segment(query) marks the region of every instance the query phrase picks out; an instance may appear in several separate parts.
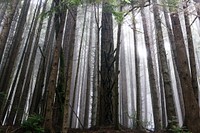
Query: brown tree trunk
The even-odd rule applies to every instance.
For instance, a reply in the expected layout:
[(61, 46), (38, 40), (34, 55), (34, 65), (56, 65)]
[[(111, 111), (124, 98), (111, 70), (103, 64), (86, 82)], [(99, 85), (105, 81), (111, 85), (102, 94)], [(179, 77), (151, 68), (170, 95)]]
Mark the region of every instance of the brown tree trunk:
[(49, 37), (47, 41), (48, 43), (47, 50), (45, 58), (44, 65), (47, 67), (43, 67), (43, 68), (45, 72), (44, 79), (42, 77), (42, 79), (44, 83), (45, 84), (41, 84), (41, 88), (42, 86), (44, 90), (44, 95), (43, 93), (42, 97), (39, 97), (39, 104), (37, 109), (40, 109), (40, 112), (39, 113), (43, 115), (41, 116), (45, 116), (46, 104), (47, 98), (48, 86), (50, 78), (51, 71), (53, 62), (54, 50), (56, 43), (54, 43), (55, 39), (55, 25), (54, 23), (56, 22), (52, 22), (53, 24), (53, 26), (49, 35)]
[(68, 10), (68, 14), (66, 24), (66, 31), (65, 36), (66, 42), (64, 44), (64, 51), (65, 63), (66, 63), (67, 60), (67, 64), (64, 65), (66, 66), (64, 67), (68, 66), (67, 67), (65, 71), (66, 77), (66, 82), (65, 97), (64, 106), (63, 119), (62, 128), (62, 132), (66, 133), (68, 132), (69, 124), (68, 120), (69, 116), (69, 110), (70, 96), (71, 82), (72, 74), (73, 56), (74, 49), (75, 35), (76, 22), (77, 12), (77, 7), (73, 7)]
[(53, 124), (56, 132), (61, 132), (62, 126), (62, 122), (63, 118), (62, 116), (63, 112), (64, 98), (65, 81), (64, 68), (64, 60), (63, 49), (61, 49), (60, 55), (59, 72), (58, 81), (56, 89), (56, 95), (54, 107), (53, 118)]
[(170, 74), (169, 68), (167, 63), (167, 59), (166, 52), (164, 44), (163, 35), (161, 24), (161, 20), (160, 15), (157, 4), (157, 0), (153, 0), (153, 8), (155, 24), (156, 32), (156, 40), (158, 52), (158, 56), (160, 63), (161, 70), (163, 79), (163, 82), (165, 94), (166, 105), (168, 124), (167, 126), (170, 130), (173, 126), (177, 125), (177, 118), (175, 106), (174, 97), (172, 88), (172, 84)]
[(175, 43), (173, 32), (171, 27), (170, 20), (167, 9), (164, 5), (163, 7), (165, 20), (168, 34), (170, 43), (171, 53), (173, 65), (175, 73), (176, 84), (178, 93), (179, 101), (180, 101), (181, 113), (183, 117), (184, 115), (184, 103), (183, 99), (182, 90), (180, 83), (179, 74), (178, 76), (177, 68), (176, 63), (177, 65), (177, 60), (175, 59), (177, 59)]
[[(30, 85), (32, 78), (31, 79), (33, 72), (34, 74), (34, 64), (36, 59), (37, 49), (38, 49), (40, 36), (41, 34), (43, 19), (41, 18), (39, 22), (39, 26), (38, 27), (37, 32), (33, 32), (36, 33), (35, 42), (33, 43), (32, 54), (30, 55), (29, 56), (30, 59), (29, 66), (27, 69), (26, 78), (26, 80), (24, 80), (24, 84), (23, 91), (21, 96), (21, 100), (19, 102), (19, 107), (20, 111), (22, 109), (23, 111), (22, 112), (18, 111), (16, 117), (15, 125), (21, 125), (21, 123), (23, 119), (23, 117), (22, 119), (26, 106), (26, 102), (28, 101), (28, 97), (30, 90)], [(46, 9), (47, 0), (43, 3), (43, 7), (41, 8), (42, 1), (41, 0), (38, 8), (38, 15), (36, 15), (36, 19), (35, 22), (38, 23), (37, 17), (38, 19), (39, 17), (40, 11), (42, 8), (42, 13), (44, 13)], [(32, 36), (34, 36), (33, 34)]]
[[(63, 38), (62, 36), (63, 36), (64, 25), (65, 23), (66, 13), (64, 12), (61, 13), (59, 10), (55, 15), (56, 35), (56, 44), (55, 46), (53, 60), (52, 67), (49, 80), (50, 81), (48, 85), (47, 91), (46, 108), (45, 116), (44, 121), (44, 125), (45, 131), (53, 133), (55, 132), (53, 126), (53, 114), (54, 108), (53, 110), (54, 104), (54, 99), (56, 87), (57, 75), (58, 71), (58, 67), (60, 54), (61, 46)], [(59, 4), (59, 2), (57, 1), (58, 3), (55, 4)], [(60, 22), (57, 20), (60, 19)]]
[(155, 130), (160, 130), (161, 128), (161, 113), (159, 105), (158, 90), (156, 84), (155, 74), (154, 72), (152, 54), (150, 46), (150, 41), (148, 33), (147, 28), (146, 18), (145, 17), (143, 13), (142, 18), (144, 33), (144, 35), (146, 47), (147, 53), (147, 61), (148, 67), (149, 79), (151, 95), (153, 109), (154, 121), (155, 126)]
[[(10, 86), (11, 77), (13, 73), (13, 69), (16, 61), (17, 55), (19, 51), (20, 45), (21, 47), (21, 42), (24, 29), (27, 15), (30, 3), (30, 0), (26, 0), (28, 1), (25, 1), (20, 14), (18, 23), (16, 28), (16, 32), (14, 37), (13, 40), (12, 45), (9, 51), (9, 59), (7, 59), (6, 64), (4, 68), (2, 68), (2, 75), (0, 75), (0, 90), (1, 92), (6, 94)], [(2, 100), (0, 104), (1, 106), (3, 102), (3, 100)], [(1, 109), (0, 113), (2, 111), (2, 107)]]
[[(11, 88), (12, 90), (13, 91), (16, 86), (15, 94), (9, 96), (10, 98), (14, 96), (14, 98), (10, 112), (10, 114), (8, 115), (6, 123), (9, 125), (13, 125), (14, 120), (15, 118), (15, 116), (19, 111), (22, 115), (23, 109), (24, 108), (19, 108), (19, 104), (22, 98), (21, 96), (23, 91), (24, 91), (23, 87), (25, 79), (26, 79), (27, 66), (28, 66), (30, 55), (32, 46), (34, 45), (32, 44), (33, 40), (36, 27), (35, 29), (34, 27), (36, 26), (37, 22), (36, 16), (37, 18), (39, 14), (39, 12), (38, 8), (36, 8), (33, 19), (35, 19), (31, 25), (31, 28), (34, 28), (32, 29), (30, 29), (27, 40), (26, 41), (25, 45), (20, 62), (18, 66), (17, 73), (14, 79), (14, 81)], [(19, 78), (19, 80), (17, 83), (17, 79)]]
[(189, 19), (189, 15), (187, 7), (188, 7), (186, 0), (185, 3), (184, 8), (183, 6), (185, 13), (184, 11), (185, 24), (186, 28), (187, 38), (189, 53), (189, 60), (191, 73), (192, 85), (195, 97), (198, 103), (199, 99), (198, 101), (199, 97), (198, 99), (199, 94), (198, 96), (199, 92), (198, 94), (199, 90), (198, 89), (197, 72), (196, 66), (195, 55), (195, 51), (193, 41), (192, 33)]
[(184, 119), (185, 124), (191, 132), (195, 133), (199, 133), (200, 131), (200, 126), (199, 107), (197, 101), (196, 101), (191, 80), (190, 76), (190, 72), (188, 64), (188, 60), (186, 51), (186, 47), (184, 41), (183, 35), (179, 18), (178, 12), (177, 11), (170, 14), (171, 18), (173, 31), (175, 33), (174, 35), (176, 48), (177, 56), (178, 54), (176, 61), (177, 59), (177, 66), (181, 84), (183, 95), (184, 102), (185, 108), (185, 121)]
[(52, 22), (52, 16), (50, 16), (48, 20), (48, 23), (46, 28), (45, 39), (43, 47), (41, 50), (41, 54), (42, 54), (40, 61), (38, 73), (37, 75), (35, 88), (32, 96), (32, 100), (29, 114), (40, 114), (39, 109), (41, 105), (42, 93), (42, 91), (45, 87), (45, 75), (49, 58), (49, 53), (51, 53), (51, 43), (49, 43), (51, 38), (53, 38), (52, 34), (54, 34), (54, 26), (50, 27)]
[(99, 109), (100, 113), (99, 112), (100, 118), (100, 124), (101, 126), (106, 125), (106, 126), (114, 124), (113, 123), (113, 112), (112, 97), (112, 93), (114, 85), (114, 55), (113, 50), (114, 52), (113, 33), (113, 28), (112, 15), (111, 10), (107, 10), (109, 9), (109, 3), (104, 1), (102, 6), (102, 23), (101, 42), (101, 78), (100, 97), (100, 105)]
[(78, 50), (78, 61), (76, 71), (75, 79), (75, 83), (73, 91), (72, 100), (72, 105), (71, 103), (72, 108), (69, 110), (71, 110), (70, 121), (70, 127), (72, 127), (73, 115), (74, 117), (73, 112), (75, 110), (74, 106), (75, 108), (75, 101), (77, 92), (77, 88), (78, 80), (79, 72), (80, 68), (79, 70), (81, 64), (80, 64), (82, 49), (84, 38), (85, 31), (86, 25), (87, 11), (87, 7), (88, 9), (87, 4), (84, 11), (84, 18), (83, 22), (82, 33), (80, 41), (80, 46)]
[[(121, 42), (121, 36), (122, 26), (121, 22), (119, 23), (118, 24), (117, 39), (117, 44), (116, 51), (115, 60), (116, 60), (115, 64), (115, 68), (114, 83), (115, 84), (113, 90), (113, 118), (115, 129), (119, 129), (119, 72), (120, 74), (119, 67), (119, 61)], [(120, 12), (122, 12), (123, 8), (121, 4), (120, 8)]]
[(6, 43), (9, 33), (9, 29), (10, 31), (11, 24), (13, 20), (13, 18), (15, 14), (17, 6), (19, 2), (19, 0), (14, 0), (13, 2), (9, 2), (8, 5), (8, 7), (7, 12), (5, 17), (4, 15), (4, 20), (5, 18), (3, 25), (0, 35), (0, 63), (3, 55), (3, 53)]

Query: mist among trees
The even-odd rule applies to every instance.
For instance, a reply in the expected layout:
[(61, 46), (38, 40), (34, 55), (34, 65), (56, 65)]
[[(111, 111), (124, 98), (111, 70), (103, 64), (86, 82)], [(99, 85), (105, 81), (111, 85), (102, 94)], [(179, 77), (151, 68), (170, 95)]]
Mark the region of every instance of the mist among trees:
[(200, 133), (200, 104), (199, 100), (200, 62), (200, 0), (99, 0), (0, 0), (0, 125), (0, 132), (24, 132), (44, 133), (96, 132), (118, 132), (122, 131), (135, 133), (145, 132)]

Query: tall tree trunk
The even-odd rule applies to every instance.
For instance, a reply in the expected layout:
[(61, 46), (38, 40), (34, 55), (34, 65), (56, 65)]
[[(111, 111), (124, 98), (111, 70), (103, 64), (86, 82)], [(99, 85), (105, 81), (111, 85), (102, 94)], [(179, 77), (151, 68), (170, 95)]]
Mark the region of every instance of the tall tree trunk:
[[(134, 28), (133, 27), (134, 37), (134, 41), (135, 57), (135, 66), (136, 78), (135, 76), (136, 80), (136, 112), (137, 110), (136, 117), (136, 128), (140, 130), (142, 128), (142, 124), (141, 111), (142, 113), (141, 106), (141, 91), (140, 76), (140, 58), (138, 52), (139, 54), (138, 50), (137, 35), (136, 28), (136, 24), (135, 20), (133, 20), (133, 24)], [(144, 14), (144, 9), (145, 8), (141, 7), (141, 16), (144, 17), (145, 17)]]
[(177, 118), (175, 106), (174, 97), (172, 88), (172, 84), (170, 74), (169, 68), (167, 63), (167, 59), (166, 52), (164, 44), (163, 35), (161, 24), (161, 20), (160, 15), (157, 4), (157, 0), (153, 0), (153, 8), (155, 24), (156, 32), (156, 40), (158, 52), (158, 57), (161, 64), (161, 70), (163, 79), (165, 94), (166, 106), (167, 114), (168, 124), (168, 128), (170, 129), (175, 125), (177, 125)]
[[(68, 131), (69, 125), (68, 121), (69, 115), (69, 110), (70, 94), (71, 82), (72, 74), (73, 56), (74, 49), (75, 35), (76, 22), (77, 12), (77, 7), (73, 7), (69, 9), (66, 24), (66, 31), (65, 35), (67, 42), (65, 42), (64, 47), (64, 52), (65, 62), (66, 64), (66, 59), (67, 61), (67, 65), (65, 64), (65, 68), (67, 66), (67, 69), (65, 70), (66, 74), (66, 82), (65, 97), (64, 106), (63, 119), (62, 128), (62, 132), (67, 133)], [(68, 50), (70, 51), (67, 51)]]
[(91, 70), (92, 64), (91, 66), (92, 46), (92, 41), (94, 37), (93, 34), (93, 28), (94, 18), (93, 20), (94, 16), (94, 14), (92, 11), (90, 18), (90, 23), (89, 28), (90, 26), (89, 35), (90, 33), (89, 40), (88, 50), (87, 59), (87, 80), (86, 95), (86, 101), (85, 114), (84, 123), (84, 127), (87, 128), (89, 127), (89, 121), (90, 105), (91, 93), (92, 79), (91, 74), (92, 76), (91, 72), (92, 74)]
[[(84, 64), (83, 68), (82, 72), (83, 70), (82, 78), (83, 76), (80, 87), (82, 88), (81, 93), (80, 109), (79, 115), (81, 123), (82, 121), (84, 125), (85, 116), (86, 102), (86, 79), (87, 73), (86, 75), (87, 71), (86, 72), (87, 68), (86, 66), (88, 65), (85, 65)], [(85, 64), (86, 64), (87, 59), (86, 56), (87, 52), (85, 50), (83, 56), (84, 57), (83, 62)], [(80, 122), (79, 126), (81, 124)], [(87, 41), (87, 38), (86, 39)]]
[(73, 116), (73, 113), (74, 109), (75, 111), (74, 105), (75, 107), (75, 102), (77, 91), (78, 78), (79, 72), (80, 68), (79, 70), (81, 63), (80, 65), (81, 55), (82, 49), (84, 38), (86, 24), (87, 12), (87, 7), (88, 9), (87, 4), (84, 11), (84, 18), (83, 22), (82, 33), (80, 43), (80, 47), (78, 53), (78, 61), (77, 66), (75, 79), (75, 83), (73, 91), (72, 100), (72, 106), (71, 110), (70, 123), (69, 123), (71, 128), (72, 124), (74, 114)]
[[(121, 41), (121, 36), (122, 26), (122, 22), (119, 22), (118, 24), (117, 39), (117, 45), (115, 59), (116, 60), (115, 65), (114, 83), (113, 94), (113, 118), (115, 129), (119, 129), (119, 72), (120, 74), (119, 67), (119, 61)], [(123, 9), (122, 5), (121, 4), (119, 11), (120, 10), (121, 13)]]
[[(39, 45), (39, 41), (40, 37), (43, 24), (42, 25), (43, 21), (43, 18), (41, 18), (39, 22), (39, 25), (36, 33), (35, 42), (33, 44), (32, 53), (29, 58), (30, 58), (29, 64), (27, 70), (26, 76), (26, 80), (24, 80), (23, 93), (22, 91), (21, 100), (19, 102), (19, 109), (20, 109), (24, 110), (22, 112), (18, 111), (16, 116), (16, 120), (15, 125), (20, 125), (23, 120), (23, 115), (25, 112), (24, 113), (26, 106), (26, 104), (28, 100), (28, 96), (30, 92), (30, 89), (28, 88), (32, 88), (30, 86), (32, 74), (34, 73), (34, 65), (36, 58), (37, 50)], [(36, 19), (39, 18), (40, 10), (42, 9), (42, 11), (40, 12), (44, 13), (46, 9), (47, 1), (47, 0), (43, 3), (43, 6), (41, 9), (42, 1), (40, 1), (40, 4), (38, 8), (38, 16), (37, 14)], [(35, 20), (36, 22), (38, 21), (36, 20)]]
[(150, 86), (151, 96), (153, 109), (154, 121), (155, 126), (155, 130), (160, 130), (161, 128), (161, 113), (159, 105), (158, 90), (157, 86), (156, 85), (155, 74), (154, 72), (152, 54), (150, 46), (150, 41), (148, 33), (147, 28), (146, 18), (145, 17), (143, 13), (142, 18), (144, 33), (145, 42), (147, 51), (147, 58), (148, 68), (149, 78)]
[[(11, 109), (9, 115), (7, 116), (6, 123), (9, 125), (13, 125), (16, 113), (20, 111), (21, 114), (23, 114), (23, 108), (19, 109), (19, 103), (22, 97), (21, 96), (21, 95), (23, 91), (24, 80), (26, 75), (27, 65), (28, 67), (29, 58), (32, 46), (33, 46), (32, 42), (34, 37), (35, 29), (37, 29), (33, 27), (35, 27), (37, 23), (37, 19), (34, 19), (39, 15), (39, 11), (37, 7), (35, 10), (35, 11), (32, 23), (31, 24), (31, 28), (28, 35), (27, 40), (26, 40), (24, 49), (22, 53), (22, 54), (17, 70), (16, 74), (14, 78), (14, 81), (11, 88), (11, 92), (9, 98), (10, 101), (14, 96), (13, 100), (14, 98), (13, 102), (9, 102), (10, 105), (12, 103)], [(16, 93), (13, 94), (13, 92), (14, 92)], [(16, 90), (15, 88), (16, 86)], [(5, 107), (4, 109), (6, 109)]]
[(40, 96), (39, 98), (39, 105), (37, 106), (39, 110), (38, 110), (40, 114), (44, 117), (45, 115), (46, 105), (45, 107), (47, 99), (48, 86), (50, 78), (51, 71), (53, 62), (54, 50), (56, 43), (54, 43), (55, 41), (55, 37), (56, 35), (55, 30), (56, 26), (55, 28), (55, 22), (51, 22), (53, 23), (52, 26), (51, 33), (50, 31), (49, 37), (47, 41), (48, 41), (48, 45), (46, 49), (47, 49), (45, 60), (44, 64), (45, 64), (46, 67), (44, 67), (45, 71), (44, 79), (42, 79), (43, 81), (45, 83), (40, 86), (43, 87), (44, 93), (41, 98)]
[[(37, 75), (35, 88), (32, 96), (32, 100), (30, 110), (30, 114), (40, 114), (39, 109), (41, 105), (42, 93), (42, 91), (45, 87), (45, 75), (47, 67), (49, 57), (48, 54), (51, 53), (50, 39), (54, 38), (53, 37), (54, 31), (54, 27), (52, 24), (52, 28), (50, 27), (52, 23), (52, 17), (51, 15), (48, 19), (48, 23), (46, 28), (45, 39), (43, 47), (41, 50), (41, 54), (42, 54), (40, 61), (38, 73)], [(53, 5), (53, 2), (52, 3)]]
[(100, 97), (100, 105), (99, 109), (100, 113), (100, 125), (107, 125), (105, 126), (112, 125), (113, 123), (113, 112), (112, 97), (112, 93), (114, 85), (114, 52), (113, 33), (113, 29), (112, 14), (110, 8), (109, 10), (109, 6), (110, 6), (108, 2), (103, 1), (102, 14), (102, 23), (101, 42), (101, 78)]
[[(9, 54), (9, 59), (7, 59), (6, 64), (4, 68), (2, 68), (2, 75), (0, 75), (0, 91), (5, 94), (7, 93), (10, 86), (10, 83), (13, 72), (13, 69), (16, 61), (17, 55), (19, 51), (19, 49), (21, 45), (22, 37), (25, 25), (27, 15), (30, 4), (30, 0), (26, 0), (28, 1), (24, 1), (24, 4), (22, 8), (21, 13), (19, 17), (19, 20), (16, 28), (16, 32), (13, 39), (11, 49), (10, 47)], [(1, 106), (3, 102), (3, 99), (0, 104)], [(0, 113), (2, 111), (1, 109)]]
[[(10, 114), (8, 118), (8, 124), (11, 126), (15, 118), (19, 118), (15, 120), (15, 125), (20, 125), (21, 123), (22, 118), (17, 117), (16, 115), (19, 113), (21, 117), (23, 114), (24, 108), (19, 106), (20, 102), (24, 100), (25, 103), (26, 99), (26, 98), (28, 94), (29, 87), (25, 88), (24, 84), (26, 80), (23, 79), (31, 78), (31, 76), (30, 74), (28, 78), (27, 76), (27, 72), (29, 72), (28, 69), (30, 69), (31, 65), (29, 65), (29, 62), (31, 55), (33, 45), (34, 47), (33, 42), (34, 36), (36, 28), (36, 26), (38, 22), (38, 17), (40, 12), (41, 4), (42, 4), (41, 1), (39, 5), (36, 9), (36, 15), (33, 21), (34, 21), (33, 29), (29, 29), (31, 30), (30, 38), (29, 36), (25, 45), (27, 46), (24, 49), (23, 56), (20, 58), (23, 58), (23, 64), (20, 65), (18, 69), (20, 70), (21, 68), (21, 73), (18, 75), (16, 75), (16, 79), (19, 78), (19, 80), (17, 84), (16, 89), (14, 96), (13, 104), (11, 109)], [(36, 46), (35, 50), (37, 48)], [(33, 61), (32, 61), (33, 63), (35, 62)]]
[(183, 6), (185, 12), (184, 13), (185, 22), (187, 37), (188, 44), (189, 54), (189, 60), (191, 73), (192, 85), (195, 97), (198, 103), (199, 99), (198, 101), (199, 97), (198, 99), (199, 96), (198, 93), (199, 95), (198, 91), (199, 92), (198, 88), (197, 73), (196, 65), (195, 56), (195, 49), (194, 47), (192, 33), (189, 19), (189, 15), (187, 7), (188, 7), (187, 2), (186, 0), (185, 2), (184, 5), (185, 3), (184, 8)]
[[(56, 35), (56, 44), (55, 46), (53, 60), (52, 67), (49, 80), (50, 81), (48, 85), (46, 104), (46, 109), (44, 121), (44, 125), (45, 131), (53, 133), (55, 132), (53, 126), (53, 115), (54, 99), (56, 88), (57, 77), (58, 69), (59, 60), (61, 47), (62, 42), (63, 38), (63, 33), (65, 21), (66, 16), (66, 12), (57, 11), (55, 15)], [(54, 1), (57, 2), (56, 5), (57, 7), (59, 3), (59, 1)], [(60, 19), (60, 21), (57, 20)]]
[(100, 32), (99, 23), (99, 9), (98, 7), (96, 11), (96, 5), (94, 5), (94, 11), (95, 15), (94, 13), (95, 18), (94, 18), (96, 22), (95, 29), (96, 36), (95, 37), (95, 51), (94, 64), (93, 81), (93, 88), (92, 93), (93, 91), (92, 104), (92, 117), (91, 115), (92, 119), (91, 122), (92, 126), (99, 125), (99, 119), (97, 113), (98, 115), (98, 109), (97, 109), (99, 104), (98, 95), (99, 93), (98, 92), (99, 88), (98, 90), (99, 84), (99, 36)]
[(100, 112), (100, 60), (99, 62), (100, 56), (100, 29), (101, 31), (100, 22), (100, 9), (99, 9), (100, 7), (98, 3), (96, 8), (96, 5), (94, 5), (95, 10), (95, 14), (96, 28), (96, 44), (95, 42), (96, 46), (95, 44), (96, 51), (95, 49), (96, 54), (95, 52), (96, 58), (96, 83), (95, 85), (96, 91), (97, 92), (93, 91), (94, 92), (95, 92), (94, 94), (96, 94), (96, 97), (94, 97), (93, 102), (97, 101), (96, 102), (96, 105), (94, 109), (94, 112), (96, 109), (96, 115), (93, 116), (96, 117), (96, 125), (99, 126), (100, 124), (100, 114), (99, 116)]
[(64, 70), (64, 62), (63, 49), (61, 49), (60, 55), (59, 72), (58, 83), (56, 89), (56, 95), (54, 107), (53, 120), (53, 124), (55, 128), (56, 133), (57, 132), (61, 132), (62, 126), (61, 128), (62, 124), (63, 117), (62, 116), (63, 112), (64, 96), (65, 83)]
[(122, 98), (121, 101), (122, 106), (121, 104), (122, 112), (121, 110), (122, 119), (121, 121), (123, 126), (128, 127), (128, 105), (127, 90), (127, 72), (126, 59), (125, 44), (123, 41), (121, 45), (120, 56), (120, 87), (121, 97)]
[(164, 5), (163, 7), (165, 20), (168, 34), (170, 43), (171, 53), (173, 65), (175, 73), (176, 84), (179, 98), (180, 103), (181, 111), (182, 116), (184, 116), (184, 103), (183, 99), (182, 90), (180, 82), (180, 80), (177, 70), (177, 65), (176, 67), (177, 62), (176, 59), (177, 59), (175, 43), (173, 32), (171, 27), (170, 20), (167, 9)]
[(9, 33), (9, 32), (11, 25), (12, 22), (16, 11), (17, 6), (19, 2), (19, 0), (14, 0), (13, 2), (9, 2), (8, 5), (8, 7), (7, 12), (5, 17), (4, 15), (4, 20), (5, 18), (3, 25), (0, 35), (0, 62), (1, 62), (4, 50), (6, 43)]
[(180, 55), (176, 57), (177, 62), (177, 66), (181, 84), (183, 95), (185, 110), (185, 121), (184, 119), (185, 124), (191, 132), (195, 133), (199, 133), (200, 131), (200, 125), (199, 108), (198, 104), (195, 98), (194, 92), (192, 89), (192, 84), (190, 76), (190, 72), (188, 64), (188, 60), (186, 51), (186, 47), (184, 41), (183, 34), (181, 28), (181, 26), (178, 13), (177, 11), (173, 12), (172, 12), (170, 16), (171, 17), (172, 25), (175, 41), (177, 55)]
[[(21, 68), (22, 64), (23, 66), (24, 57), (26, 53), (25, 51), (29, 48), (27, 48), (28, 46), (28, 41), (30, 38), (32, 31), (31, 29), (34, 27), (34, 22), (36, 21), (32, 21), (32, 23), (30, 25), (30, 29), (27, 36), (28, 36), (26, 40), (24, 49), (22, 50), (22, 54), (21, 59), (20, 59), (18, 64), (19, 64), (17, 68), (16, 69), (16, 73), (14, 77), (13, 75), (13, 81), (11, 86), (10, 87), (10, 92), (8, 94), (6, 101), (3, 101), (6, 99), (2, 99), (3, 105), (2, 103), (1, 108), (0, 117), (3, 122), (3, 119), (7, 111), (9, 106), (11, 105), (12, 101), (12, 97), (16, 95), (15, 94), (18, 95), (17, 94), (19, 91), (15, 93), (14, 93), (15, 91), (15, 87), (17, 86), (16, 84), (18, 83), (18, 79), (21, 75), (20, 76)], [(15, 102), (15, 105), (12, 106), (17, 106), (16, 105), (19, 100), (19, 96), (17, 96), (13, 98), (15, 99), (17, 97), (18, 100), (13, 101)], [(15, 115), (17, 108), (15, 107), (15, 110), (11, 109), (10, 112), (12, 112), (14, 116)], [(33, 20), (36, 16), (37, 10), (36, 9), (33, 16)], [(12, 125), (13, 121), (12, 119), (10, 125)], [(9, 116), (10, 115), (7, 115), (7, 120)], [(23, 81), (22, 79), (21, 81)]]

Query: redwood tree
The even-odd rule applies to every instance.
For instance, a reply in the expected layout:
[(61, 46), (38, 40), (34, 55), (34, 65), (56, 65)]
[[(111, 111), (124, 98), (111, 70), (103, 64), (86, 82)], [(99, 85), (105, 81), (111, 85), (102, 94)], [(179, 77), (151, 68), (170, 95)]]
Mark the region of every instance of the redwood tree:
[(106, 125), (112, 125), (113, 123), (113, 116), (112, 97), (112, 92), (114, 85), (114, 52), (113, 31), (112, 11), (112, 8), (110, 4), (105, 0), (103, 1), (102, 14), (102, 22), (101, 41), (101, 73), (100, 71), (101, 77), (100, 97), (100, 105), (99, 109), (100, 113), (99, 112), (100, 118), (100, 124), (101, 126)]
[(198, 103), (195, 97), (191, 80), (190, 72), (186, 48), (182, 31), (179, 17), (178, 12), (176, 9), (172, 8), (170, 8), (171, 16), (170, 14), (171, 19), (174, 36), (176, 49), (176, 54), (177, 56), (175, 60), (176, 60), (176, 64), (177, 66), (181, 84), (183, 96), (184, 103), (185, 109), (185, 116), (184, 123), (188, 128), (191, 132), (195, 133), (199, 133), (200, 131), (200, 124), (199, 107)]

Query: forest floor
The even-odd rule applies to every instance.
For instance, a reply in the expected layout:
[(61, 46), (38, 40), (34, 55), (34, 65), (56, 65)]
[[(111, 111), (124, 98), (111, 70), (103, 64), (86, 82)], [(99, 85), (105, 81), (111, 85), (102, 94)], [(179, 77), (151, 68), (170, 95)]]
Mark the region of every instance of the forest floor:
[[(160, 131), (156, 132), (145, 130), (139, 130), (126, 128), (122, 128), (118, 130), (117, 130), (112, 127), (101, 127), (99, 128), (83, 129), (69, 129), (68, 133), (168, 133), (165, 131)], [(0, 133), (23, 133), (28, 132), (24, 130), (20, 127), (6, 126), (0, 126)], [(30, 131), (30, 129), (28, 133), (38, 133), (40, 132)]]
[(98, 128), (84, 129), (69, 129), (69, 133), (168, 133), (164, 131), (152, 132), (154, 131), (144, 130), (140, 130), (125, 128), (121, 128), (118, 130), (117, 130), (112, 127), (102, 127)]

